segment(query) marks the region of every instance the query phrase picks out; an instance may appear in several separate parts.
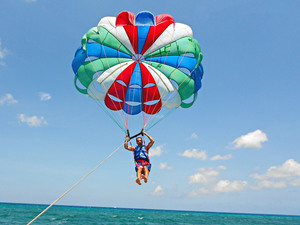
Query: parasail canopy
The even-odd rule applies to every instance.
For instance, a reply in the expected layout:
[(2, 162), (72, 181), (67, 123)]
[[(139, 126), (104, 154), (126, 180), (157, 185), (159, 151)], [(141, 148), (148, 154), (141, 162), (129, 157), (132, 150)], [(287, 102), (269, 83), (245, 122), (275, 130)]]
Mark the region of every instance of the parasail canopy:
[(129, 130), (129, 121), (131, 117), (141, 115), (141, 128), (149, 129), (168, 114), (168, 112), (161, 112), (165, 109), (170, 110), (181, 107), (186, 108), (191, 107), (196, 99), (198, 91), (201, 87), (201, 81), (203, 74), (203, 68), (201, 64), (202, 55), (199, 43), (193, 37), (192, 29), (187, 25), (180, 23), (176, 23), (171, 15), (165, 14), (154, 16), (149, 12), (141, 12), (136, 15), (131, 12), (123, 11), (116, 17), (105, 17), (101, 19), (97, 26), (90, 29), (83, 37), (81, 42), (82, 46), (76, 51), (72, 66), (75, 76), (74, 82), (77, 90), (81, 93), (89, 96), (98, 102), (104, 110), (124, 131)]

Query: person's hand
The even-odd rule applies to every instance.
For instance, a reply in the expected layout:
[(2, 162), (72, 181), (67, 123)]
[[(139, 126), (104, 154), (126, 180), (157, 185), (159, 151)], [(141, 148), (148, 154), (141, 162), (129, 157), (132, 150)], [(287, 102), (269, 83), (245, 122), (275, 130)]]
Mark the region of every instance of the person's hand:
[(125, 141), (126, 142), (130, 141), (130, 136), (129, 138), (128, 134), (126, 134)]

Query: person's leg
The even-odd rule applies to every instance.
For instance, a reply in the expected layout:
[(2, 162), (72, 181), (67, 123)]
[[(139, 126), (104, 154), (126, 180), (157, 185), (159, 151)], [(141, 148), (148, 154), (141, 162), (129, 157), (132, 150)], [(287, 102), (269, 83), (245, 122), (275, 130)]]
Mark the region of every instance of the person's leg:
[(140, 167), (138, 167), (137, 172), (137, 176), (136, 183), (140, 185), (141, 185), (141, 180), (142, 168)]
[(146, 184), (148, 180), (149, 170), (147, 166), (144, 166), (144, 181)]

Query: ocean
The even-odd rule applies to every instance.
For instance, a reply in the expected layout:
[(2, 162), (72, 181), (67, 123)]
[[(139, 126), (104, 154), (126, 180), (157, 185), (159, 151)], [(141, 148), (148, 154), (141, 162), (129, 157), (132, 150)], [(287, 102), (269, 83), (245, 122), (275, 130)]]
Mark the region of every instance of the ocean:
[[(211, 225), (300, 225), (300, 216), (270, 215), (248, 214), (223, 213), (211, 212), (180, 211), (164, 210), (133, 209), (119, 208), (84, 207), (73, 206), (53, 206), (44, 214), (31, 224), (48, 224), (52, 225), (65, 224), (95, 225), (99, 224), (108, 225), (130, 224), (139, 225), (147, 224), (154, 225), (162, 224), (171, 225), (177, 224), (188, 225), (204, 224)], [(27, 224), (48, 206), (46, 205), (22, 204), (4, 203), (0, 203), (0, 224), (6, 224), (10, 225), (17, 224)]]

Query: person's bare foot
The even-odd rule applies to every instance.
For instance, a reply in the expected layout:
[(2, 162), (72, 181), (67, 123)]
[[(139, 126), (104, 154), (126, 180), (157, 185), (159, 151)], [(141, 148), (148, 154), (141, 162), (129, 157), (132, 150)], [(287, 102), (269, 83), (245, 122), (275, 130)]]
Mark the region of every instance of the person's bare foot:
[(141, 180), (138, 178), (137, 177), (136, 182), (138, 185), (141, 185)]
[(144, 181), (146, 184), (148, 180), (147, 177), (144, 176)]

